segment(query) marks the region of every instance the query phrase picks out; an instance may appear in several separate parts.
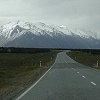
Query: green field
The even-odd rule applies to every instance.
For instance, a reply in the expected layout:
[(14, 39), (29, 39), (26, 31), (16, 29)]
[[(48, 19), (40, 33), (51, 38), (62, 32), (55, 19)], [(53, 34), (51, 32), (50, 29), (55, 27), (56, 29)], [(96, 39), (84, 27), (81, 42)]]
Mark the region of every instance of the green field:
[(100, 54), (94, 54), (82, 52), (70, 52), (66, 54), (68, 55), (75, 60), (80, 63), (88, 66), (94, 68), (100, 69), (100, 64), (98, 64), (98, 67), (97, 64), (97, 60), (98, 62), (99, 63), (100, 63)]
[[(56, 51), (51, 51), (53, 52), (41, 53), (31, 54), (25, 53), (27, 54), (21, 53), (0, 53), (0, 100), (1, 100), (3, 96), (5, 99), (5, 100), (9, 98), (18, 92), (22, 90), (29, 85), (30, 85), (38, 79), (50, 66), (54, 61), (55, 58), (57, 53)], [(42, 65), (40, 68), (40, 60)]]

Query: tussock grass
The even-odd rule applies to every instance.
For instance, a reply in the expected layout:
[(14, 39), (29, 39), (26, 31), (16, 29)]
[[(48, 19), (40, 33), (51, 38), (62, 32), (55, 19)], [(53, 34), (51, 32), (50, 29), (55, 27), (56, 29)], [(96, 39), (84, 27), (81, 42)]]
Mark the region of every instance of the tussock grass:
[[(94, 54), (82, 52), (73, 52), (75, 51), (67, 53), (69, 56), (75, 60), (80, 63), (88, 66), (91, 67), (95, 68), (100, 69), (100, 54)], [(97, 68), (97, 60), (99, 62), (99, 66)]]
[[(1, 99), (7, 100), (13, 96), (17, 93), (19, 92), (29, 85), (30, 85), (38, 79), (50, 66), (53, 62), (56, 56), (57, 52), (55, 51), (50, 51), (52, 52), (42, 53), (31, 54), (25, 53), (26, 54), (22, 53), (0, 53), (0, 100), (3, 100)], [(42, 62), (42, 66), (40, 68), (40, 61)], [(51, 58), (52, 56), (52, 60)]]

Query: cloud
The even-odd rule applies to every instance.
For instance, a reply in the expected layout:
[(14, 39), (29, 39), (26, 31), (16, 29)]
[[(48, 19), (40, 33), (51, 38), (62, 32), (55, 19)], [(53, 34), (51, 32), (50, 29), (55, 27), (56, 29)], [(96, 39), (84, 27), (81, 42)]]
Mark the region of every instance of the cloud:
[(33, 21), (38, 21), (50, 22), (56, 24), (69, 24), (71, 23), (82, 27), (87, 28), (93, 29), (98, 31), (99, 30), (98, 26), (100, 23), (99, 24), (100, 12), (100, 0), (0, 0), (0, 21), (2, 18), (2, 20), (6, 19), (7, 20), (16, 20), (21, 19)]

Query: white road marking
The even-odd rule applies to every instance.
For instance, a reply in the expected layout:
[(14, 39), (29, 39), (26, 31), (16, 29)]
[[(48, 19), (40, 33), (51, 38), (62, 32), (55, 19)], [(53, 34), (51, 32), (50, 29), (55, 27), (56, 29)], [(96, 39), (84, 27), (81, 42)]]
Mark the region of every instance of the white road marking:
[(83, 76), (81, 77), (85, 78), (87, 77)]
[(77, 69), (73, 68), (71, 69), (75, 70)]
[(91, 84), (96, 85), (96, 83), (92, 82), (91, 83)]
[(80, 73), (78, 72), (77, 72), (78, 74)]
[(26, 94), (34, 87), (38, 84), (41, 80), (52, 68), (56, 62), (56, 59), (55, 62), (47, 71), (48, 72), (44, 72), (46, 73), (35, 83), (23, 93), (17, 98), (14, 100), (19, 100)]

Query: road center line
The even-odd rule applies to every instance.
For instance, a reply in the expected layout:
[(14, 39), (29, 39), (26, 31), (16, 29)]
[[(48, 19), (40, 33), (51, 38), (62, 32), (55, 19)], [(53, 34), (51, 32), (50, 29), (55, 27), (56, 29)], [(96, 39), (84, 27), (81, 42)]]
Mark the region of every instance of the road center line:
[(77, 69), (73, 68), (71, 69), (75, 70)]
[(83, 76), (81, 77), (85, 78), (87, 77)]
[(96, 85), (96, 83), (92, 82), (91, 83), (91, 84)]
[(78, 74), (80, 73), (78, 72), (77, 72)]

